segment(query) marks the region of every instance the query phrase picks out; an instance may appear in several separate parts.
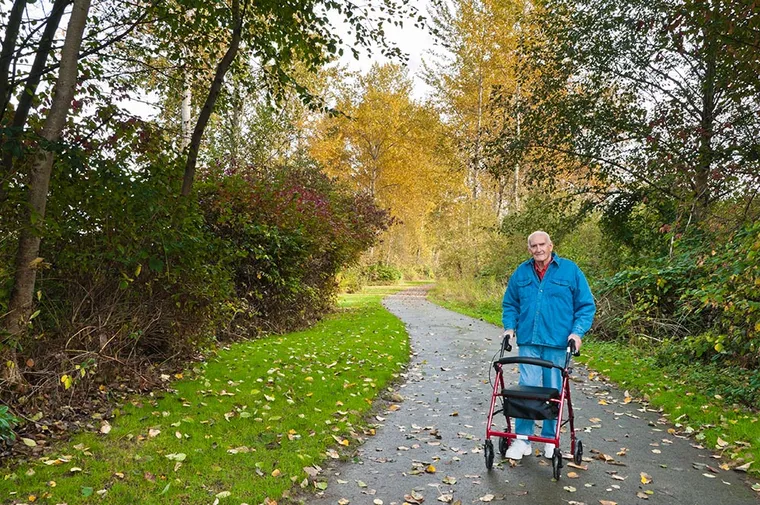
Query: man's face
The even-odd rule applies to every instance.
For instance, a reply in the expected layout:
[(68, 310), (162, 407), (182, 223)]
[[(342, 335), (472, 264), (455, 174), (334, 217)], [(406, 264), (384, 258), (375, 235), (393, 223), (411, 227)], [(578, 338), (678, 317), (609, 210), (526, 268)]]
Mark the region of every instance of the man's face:
[(549, 240), (547, 236), (538, 234), (530, 240), (528, 248), (535, 261), (542, 264), (546, 262), (550, 259), (553, 248), (553, 244)]

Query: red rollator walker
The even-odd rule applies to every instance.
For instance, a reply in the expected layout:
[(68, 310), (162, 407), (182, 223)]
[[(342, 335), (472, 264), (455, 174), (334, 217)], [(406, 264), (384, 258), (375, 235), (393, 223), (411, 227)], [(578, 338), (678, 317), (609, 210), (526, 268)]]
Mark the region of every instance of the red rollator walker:
[[(569, 423), (571, 442), (571, 453), (575, 464), (581, 464), (583, 452), (582, 442), (576, 438), (570, 390), (571, 358), (578, 355), (573, 341), (569, 341), (564, 367), (560, 367), (549, 361), (530, 357), (504, 357), (504, 353), (512, 350), (508, 334), (502, 341), (499, 359), (492, 363), (496, 374), (487, 422), (484, 450), (486, 467), (490, 470), (493, 466), (495, 452), (491, 437), (499, 437), (499, 452), (503, 458), (512, 440), (519, 439), (529, 442), (550, 443), (555, 445), (552, 459), (553, 477), (558, 481), (563, 463), (560, 448), (560, 433), (563, 426)], [(553, 388), (517, 385), (507, 388), (504, 381), (503, 366), (512, 364), (524, 364), (561, 369), (561, 391)], [(511, 418), (523, 418), (537, 420), (557, 420), (556, 432), (553, 438), (530, 435), (519, 435), (513, 432)], [(494, 429), (494, 414), (504, 413), (506, 421), (506, 432)], [(563, 420), (564, 405), (567, 405), (567, 419)], [(496, 411), (497, 401), (502, 407)]]

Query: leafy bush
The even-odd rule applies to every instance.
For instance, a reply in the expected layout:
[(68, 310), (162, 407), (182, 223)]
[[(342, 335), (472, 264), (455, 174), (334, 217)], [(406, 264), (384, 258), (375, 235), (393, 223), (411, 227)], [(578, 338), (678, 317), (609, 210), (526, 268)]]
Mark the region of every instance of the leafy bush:
[(660, 340), (688, 335), (694, 328), (695, 320), (681, 310), (681, 295), (697, 274), (692, 255), (684, 253), (670, 261), (665, 260), (654, 262), (649, 266), (636, 267), (623, 270), (608, 278), (601, 279), (594, 284), (594, 291), (599, 299), (595, 327), (601, 337), (628, 339), (637, 343), (642, 339), (651, 339)]
[(394, 266), (382, 263), (376, 263), (362, 268), (362, 273), (367, 282), (371, 284), (381, 284), (394, 283), (401, 280), (403, 276), (401, 270)]
[(601, 299), (596, 325), (599, 334), (610, 338), (647, 339), (659, 342), (669, 342), (687, 356), (730, 360), (750, 368), (760, 364), (760, 301), (757, 296), (760, 279), (760, 225), (752, 224), (724, 242), (712, 248), (703, 234), (698, 241), (682, 239), (675, 244), (673, 257), (650, 261), (648, 265), (625, 269), (607, 279), (596, 283), (597, 294)]
[(18, 425), (19, 421), (9, 410), (9, 407), (4, 405), (0, 405), (0, 442), (15, 441), (15, 436), (14, 427)]
[[(199, 185), (200, 201), (208, 228), (213, 235), (224, 242), (224, 253), (228, 259), (240, 309), (235, 324), (280, 331), (311, 323), (328, 310), (338, 289), (336, 277), (341, 268), (356, 262), (363, 251), (373, 244), (380, 232), (388, 226), (388, 214), (376, 207), (369, 197), (352, 195), (312, 167), (280, 167), (266, 172), (233, 175)], [(229, 330), (236, 332), (234, 324)]]
[(176, 180), (180, 169), (169, 159), (158, 157), (147, 161), (143, 169), (126, 170), (115, 160), (91, 158), (83, 165), (68, 163), (56, 176), (51, 194), (43, 253), (50, 263), (50, 270), (41, 272), (38, 278), (43, 310), (35, 331), (49, 334), (44, 343), (48, 347), (58, 331), (72, 349), (116, 357), (187, 355), (211, 340), (220, 312), (217, 308), (234, 293), (225, 255), (221, 254), (223, 243), (207, 230), (198, 206), (190, 199), (180, 197), (178, 187), (166, 181)]
[(755, 223), (743, 229), (724, 245), (704, 252), (697, 260), (700, 276), (693, 285), (689, 286), (683, 293), (684, 310), (701, 316), (702, 326), (690, 345), (698, 356), (705, 354), (710, 355), (714, 352), (732, 354), (738, 357), (748, 366), (760, 365), (760, 286), (760, 223)]

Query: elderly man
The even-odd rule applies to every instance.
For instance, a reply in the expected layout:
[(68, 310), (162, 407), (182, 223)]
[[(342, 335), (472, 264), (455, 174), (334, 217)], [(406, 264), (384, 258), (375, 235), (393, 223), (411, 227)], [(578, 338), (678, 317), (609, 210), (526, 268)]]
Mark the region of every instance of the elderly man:
[[(583, 336), (590, 329), (596, 309), (594, 299), (584, 274), (576, 264), (553, 253), (553, 242), (545, 231), (534, 231), (528, 238), (528, 249), (532, 258), (519, 265), (509, 279), (502, 303), (504, 336), (516, 337), (520, 356), (540, 358), (563, 366), (569, 340), (574, 341), (576, 349), (580, 349)], [(561, 373), (559, 369), (519, 364), (520, 385), (551, 387), (561, 389)], [(505, 453), (507, 458), (518, 460), (532, 452), (530, 442), (516, 438)], [(515, 433), (521, 435), (534, 435), (534, 421), (530, 419), (515, 419)], [(543, 420), (541, 437), (554, 438), (556, 430), (556, 420)], [(544, 449), (544, 456), (551, 459), (555, 444), (546, 443)]]

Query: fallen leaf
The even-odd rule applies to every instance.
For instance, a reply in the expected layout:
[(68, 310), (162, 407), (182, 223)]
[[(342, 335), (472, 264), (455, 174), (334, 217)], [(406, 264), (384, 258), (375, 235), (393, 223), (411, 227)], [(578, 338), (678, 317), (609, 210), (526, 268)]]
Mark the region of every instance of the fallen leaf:
[(32, 439), (28, 438), (24, 438), (22, 437), (21, 439), (24, 444), (25, 445), (29, 447), (36, 447), (37, 445), (36, 441), (35, 441)]
[(618, 505), (617, 502), (613, 501), (605, 500), (599, 500), (599, 503), (602, 505)]
[(443, 478), (442, 482), (445, 484), (452, 485), (456, 484), (457, 481), (455, 477), (451, 476), (447, 476)]
[(111, 425), (107, 422), (104, 422), (102, 426), (100, 428), (100, 432), (104, 434), (109, 434), (112, 428)]
[(637, 492), (636, 496), (641, 499), (648, 500), (649, 498), (650, 497), (646, 494), (642, 492)]
[(453, 500), (453, 495), (449, 494), (442, 494), (436, 499), (439, 501), (446, 503), (451, 503)]
[(588, 465), (578, 465), (572, 462), (568, 463), (567, 462), (567, 466), (573, 468), (584, 470), (588, 470)]
[(575, 479), (579, 478), (579, 474), (578, 474), (575, 472), (568, 472), (567, 477), (568, 478)]
[(492, 494), (487, 494), (483, 496), (478, 499), (482, 502), (492, 502), (495, 496)]
[(648, 484), (652, 482), (652, 478), (647, 473), (643, 472), (642, 471), (640, 475), (641, 479), (641, 483), (644, 484)]
[(424, 496), (416, 491), (412, 490), (410, 494), (404, 495), (404, 500), (410, 504), (419, 505), (424, 502)]
[(577, 489), (575, 487), (571, 486), (564, 486), (564, 488), (563, 489), (567, 491), (573, 493), (571, 492), (576, 492)]
[(436, 468), (435, 466), (431, 464), (426, 467), (425, 470), (426, 473), (436, 473)]
[(338, 500), (338, 504), (341, 505), (348, 505), (350, 502), (350, 500), (345, 498), (342, 498)]
[(747, 472), (752, 464), (753, 464), (753, 462), (749, 462), (740, 466), (735, 467), (734, 470), (738, 471)]
[(148, 433), (148, 437), (153, 438), (157, 436), (161, 433), (161, 430), (155, 429), (149, 429)]

